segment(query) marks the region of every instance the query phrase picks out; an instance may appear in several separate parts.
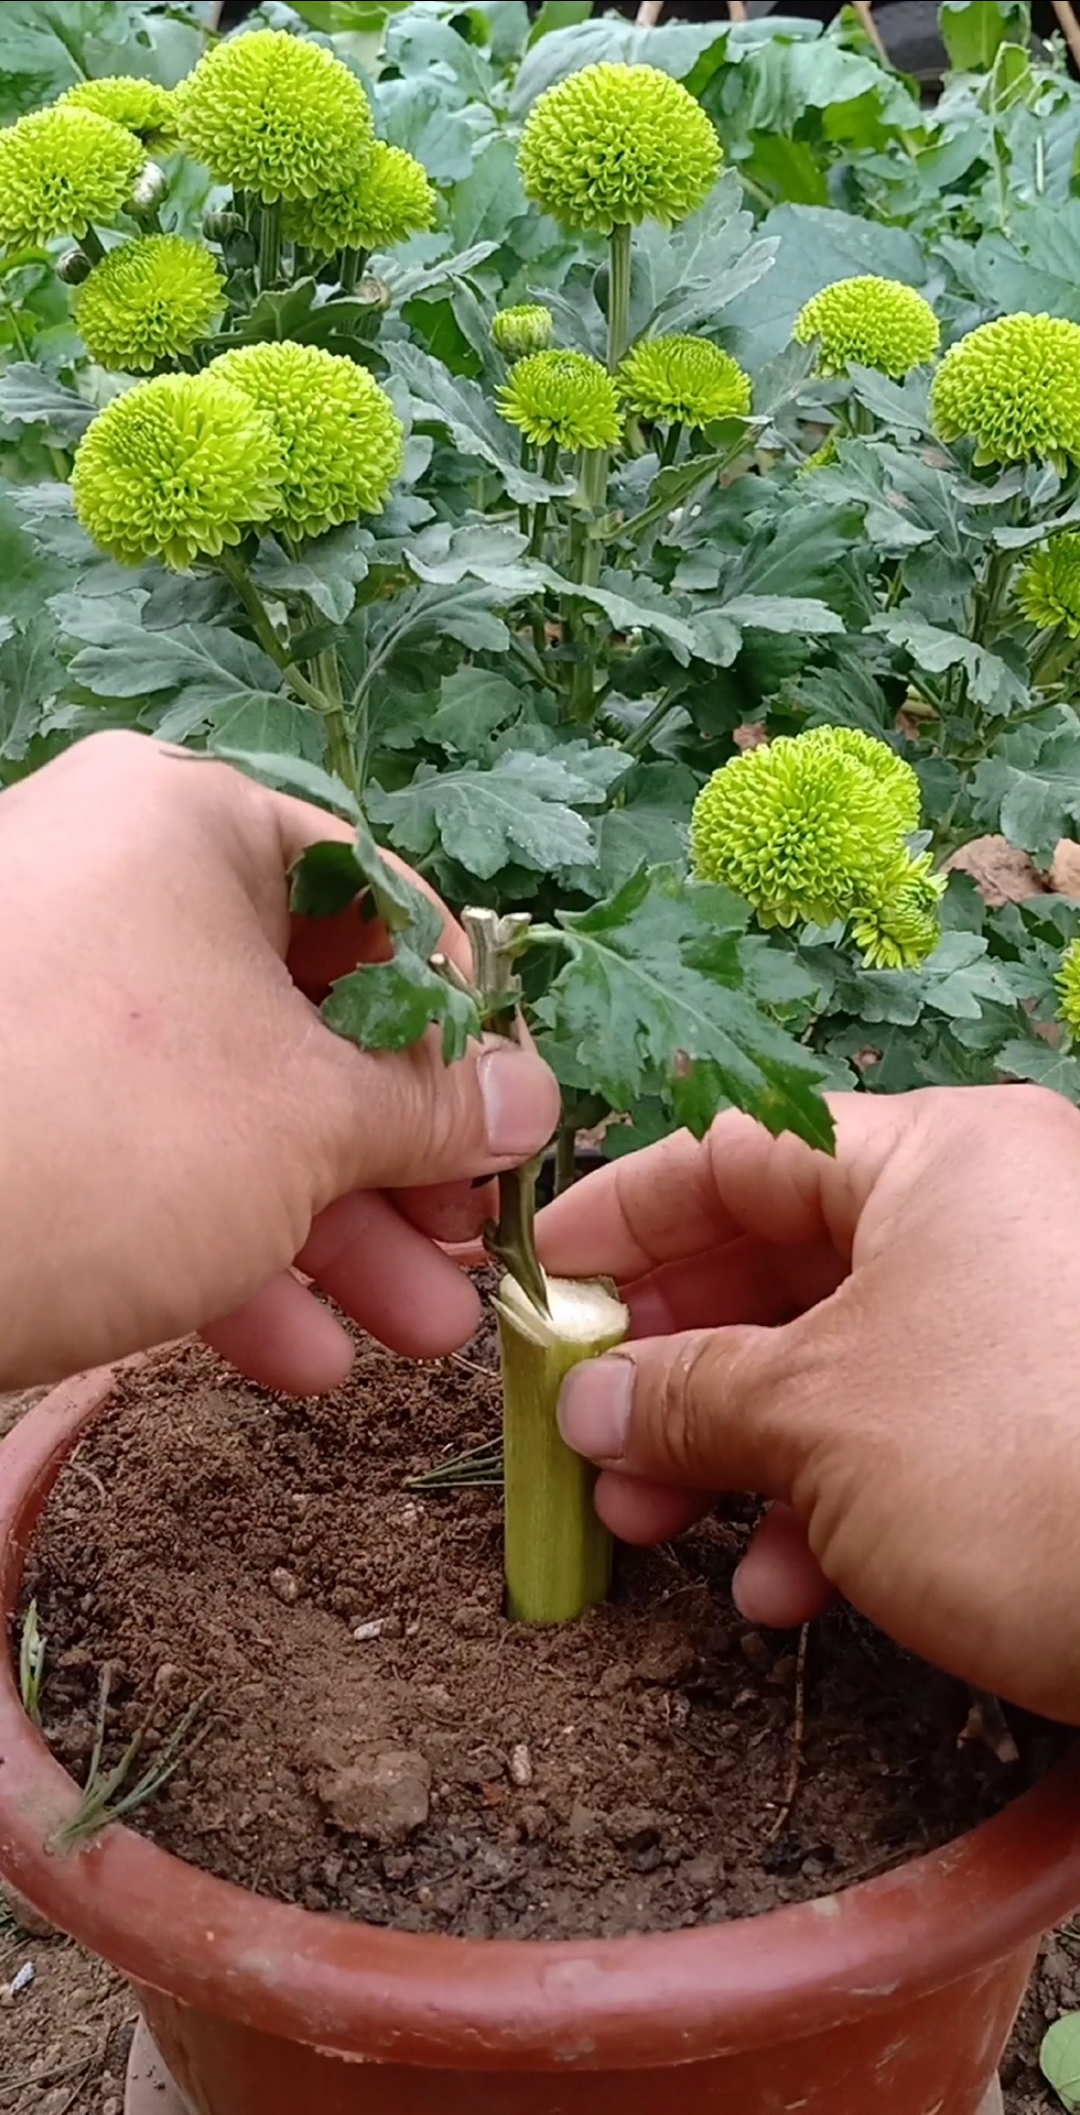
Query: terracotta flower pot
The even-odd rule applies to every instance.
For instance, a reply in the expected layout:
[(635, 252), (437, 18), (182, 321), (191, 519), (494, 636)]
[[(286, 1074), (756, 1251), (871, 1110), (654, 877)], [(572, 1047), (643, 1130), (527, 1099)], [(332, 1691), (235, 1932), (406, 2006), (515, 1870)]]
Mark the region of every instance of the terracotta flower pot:
[[(10, 1662), (0, 1655), (0, 1871), (41, 1913), (128, 1976), (183, 2103), (199, 2115), (650, 2115), (676, 2104), (687, 2115), (975, 2115), (993, 2108), (994, 2076), (1043, 1931), (1080, 1904), (1080, 1764), (1072, 1760), (1001, 1815), (946, 1849), (834, 1896), (726, 1925), (618, 1941), (476, 1942), (394, 1933), (276, 1904), (195, 1870), (119, 1825), (77, 1854), (55, 1855), (47, 1846), (76, 1804), (76, 1789), (23, 1713)], [(50, 1394), (0, 1445), (0, 1609), (11, 1618), (31, 1533), (67, 1453), (110, 1396), (111, 1374), (88, 1375)], [(129, 2087), (129, 2115), (151, 2107), (168, 2115), (172, 2089), (149, 2077), (143, 2040)]]

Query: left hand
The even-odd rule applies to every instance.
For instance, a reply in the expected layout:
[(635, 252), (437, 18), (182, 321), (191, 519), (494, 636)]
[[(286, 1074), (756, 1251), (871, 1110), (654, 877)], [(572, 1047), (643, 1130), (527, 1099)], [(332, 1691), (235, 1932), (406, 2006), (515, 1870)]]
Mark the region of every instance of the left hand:
[[(558, 1122), (557, 1084), (535, 1053), (491, 1038), (448, 1068), (433, 1034), (405, 1053), (365, 1054), (323, 1027), (313, 1004), (332, 980), (386, 950), (386, 934), (353, 913), (317, 925), (289, 919), (288, 873), (308, 843), (352, 832), (334, 817), (258, 786), (229, 768), (127, 733), (94, 736), (0, 797), (0, 1388), (44, 1382), (199, 1329), (243, 1371), (266, 1384), (305, 1394), (339, 1385), (353, 1358), (348, 1333), (292, 1272), (294, 1263), (362, 1325), (394, 1348), (418, 1357), (443, 1354), (470, 1338), (480, 1318), (477, 1291), (435, 1244), (475, 1237), (490, 1201), (473, 1182), (540, 1151)], [(442, 945), (468, 966), (463, 936), (448, 923)]]

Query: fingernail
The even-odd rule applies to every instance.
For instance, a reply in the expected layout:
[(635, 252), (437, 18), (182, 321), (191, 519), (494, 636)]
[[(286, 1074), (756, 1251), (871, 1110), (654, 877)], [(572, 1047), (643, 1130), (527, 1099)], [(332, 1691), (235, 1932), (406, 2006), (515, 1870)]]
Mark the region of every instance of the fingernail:
[(478, 1061), (477, 1073), (484, 1110), (487, 1147), (495, 1158), (525, 1157), (541, 1150), (558, 1122), (557, 1088), (547, 1066), (530, 1050), (503, 1044), (483, 1052)]
[(574, 1368), (563, 1383), (558, 1405), (558, 1423), (563, 1438), (570, 1447), (590, 1460), (611, 1463), (620, 1460), (625, 1452), (633, 1396), (634, 1368), (627, 1358), (607, 1358), (583, 1363)]

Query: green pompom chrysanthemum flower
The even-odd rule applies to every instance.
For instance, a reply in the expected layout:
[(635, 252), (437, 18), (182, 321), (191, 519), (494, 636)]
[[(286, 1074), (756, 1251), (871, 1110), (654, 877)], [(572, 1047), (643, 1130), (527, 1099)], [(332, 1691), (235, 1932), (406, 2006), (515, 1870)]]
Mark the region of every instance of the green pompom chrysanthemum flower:
[(885, 742), (859, 729), (826, 725), (805, 731), (800, 738), (804, 748), (817, 748), (829, 755), (841, 754), (852, 758), (872, 775), (891, 799), (897, 831), (904, 838), (918, 830), (921, 817), (921, 792), (918, 777), (911, 765)]
[(947, 443), (966, 436), (974, 440), (976, 465), (1033, 459), (1049, 459), (1062, 469), (1068, 461), (1080, 461), (1080, 325), (1060, 318), (1018, 312), (978, 327), (948, 350), (933, 380), (931, 402), (936, 432)]
[(285, 465), (279, 501), (272, 514), (272, 526), (295, 539), (315, 537), (334, 526), (381, 510), (403, 462), (403, 429), (390, 399), (367, 369), (321, 348), (287, 341), (259, 343), (221, 355), (207, 371), (243, 391), (272, 425)]
[(518, 361), (499, 394), (498, 407), (504, 419), (519, 429), (532, 444), (543, 447), (552, 441), (568, 451), (599, 450), (613, 446), (620, 437), (621, 420), (615, 387), (606, 369), (586, 353), (546, 350)]
[(74, 508), (84, 529), (101, 548), (124, 564), (137, 564), (156, 556), (175, 569), (186, 570), (199, 555), (218, 556), (225, 546), (238, 544), (251, 526), (265, 521), (279, 505), (283, 457), (270, 423), (243, 393), (206, 370), (196, 375), (164, 375), (138, 384), (106, 406), (88, 428), (76, 452), (72, 481)]
[(732, 357), (705, 338), (692, 335), (673, 335), (640, 342), (622, 361), (616, 378), (623, 401), (637, 417), (653, 423), (677, 424), (699, 429), (717, 420), (744, 417), (750, 412), (752, 389), (750, 379)]
[(178, 143), (178, 122), (175, 96), (171, 91), (150, 80), (126, 75), (117, 75), (79, 82), (61, 95), (55, 107), (87, 109), (111, 120), (137, 136), (148, 150), (169, 151)]
[(91, 111), (57, 106), (27, 115), (0, 132), (0, 248), (22, 248), (46, 243), (60, 235), (84, 236), (90, 226), (109, 225), (130, 202), (146, 157), (139, 139), (109, 119)]
[(209, 330), (224, 306), (224, 274), (206, 248), (175, 235), (157, 234), (112, 249), (79, 288), (74, 299), (76, 322), (91, 357), (105, 367), (131, 372), (149, 372), (164, 361), (186, 355)]
[(554, 330), (553, 316), (550, 310), (541, 304), (520, 304), (506, 309), (496, 314), (492, 321), (491, 334), (496, 348), (511, 360), (519, 360), (551, 346)]
[(360, 178), (342, 190), (321, 193), (293, 205), (286, 214), (285, 231), (289, 238), (327, 257), (342, 250), (383, 251), (434, 225), (436, 194), (421, 164), (403, 149), (378, 140)]
[(944, 876), (934, 874), (929, 853), (905, 860), (876, 903), (858, 908), (851, 921), (851, 934), (868, 968), (897, 970), (917, 968), (933, 953), (941, 938), (940, 903), (946, 884)]
[(699, 878), (722, 883), (749, 901), (764, 924), (791, 925), (800, 920), (825, 925), (880, 902), (906, 856), (896, 786), (889, 769), (874, 769), (836, 735), (846, 731), (823, 728), (795, 737), (782, 738), (736, 757), (714, 773), (695, 801), (691, 830), (692, 863)]
[(582, 68), (541, 94), (523, 128), (517, 159), (526, 191), (536, 204), (566, 227), (609, 234), (615, 225), (634, 225), (651, 218), (666, 227), (687, 217), (701, 205), (715, 182), (722, 156), (717, 134), (702, 108), (680, 83), (651, 66), (602, 62)]
[(1067, 532), (1056, 535), (1046, 548), (1035, 553), (1020, 576), (1016, 589), (1017, 600), (1025, 617), (1041, 629), (1050, 630), (1062, 626), (1072, 638), (1080, 637), (1080, 534)]
[(796, 320), (793, 335), (799, 343), (819, 342), (819, 371), (826, 376), (844, 374), (852, 364), (874, 369), (900, 380), (912, 367), (927, 363), (934, 357), (940, 342), (940, 323), (926, 300), (908, 285), (874, 275), (857, 275), (828, 285), (804, 305)]
[(265, 29), (237, 35), (209, 50), (176, 91), (183, 139), (193, 155), (206, 164), (215, 180), (252, 193), (265, 203), (313, 198), (319, 192), (338, 192), (361, 179), (374, 145), (371, 109), (360, 83), (339, 59), (322, 47), (284, 31)]
[(1068, 1031), (1070, 1042), (1080, 1042), (1080, 939), (1074, 939), (1063, 953), (1054, 981), (1059, 995), (1058, 1016)]

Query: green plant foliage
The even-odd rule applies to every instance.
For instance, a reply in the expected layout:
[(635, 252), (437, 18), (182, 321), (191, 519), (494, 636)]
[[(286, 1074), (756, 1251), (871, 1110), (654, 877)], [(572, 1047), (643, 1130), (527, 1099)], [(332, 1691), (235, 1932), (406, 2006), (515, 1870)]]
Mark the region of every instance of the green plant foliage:
[[(97, 726), (127, 726), (221, 756), (352, 821), (355, 846), (322, 845), (296, 876), (297, 902), (313, 916), (367, 890), (391, 937), (387, 954), (335, 988), (327, 1015), (342, 1032), (384, 1048), (433, 1028), (451, 1059), (485, 1016), (483, 999), (440, 965), (436, 914), (378, 856), (388, 845), (451, 903), (531, 917), (522, 997), (574, 1112), (619, 1114), (612, 1151), (733, 1102), (828, 1147), (824, 1085), (887, 1093), (929, 1083), (1041, 1078), (1080, 1103), (1071, 971), (1080, 913), (1046, 895), (991, 911), (950, 861), (969, 838), (997, 831), (1045, 868), (1062, 836), (1080, 836), (1080, 441), (1080, 91), (1059, 62), (1030, 52), (1022, 9), (1004, 2), (943, 10), (952, 69), (936, 105), (923, 105), (853, 29), (774, 17), (648, 27), (551, 0), (531, 25), (525, 7), (316, 0), (231, 39), (208, 37), (205, 8), (8, 2), (0, 12), (0, 153), (19, 176), (0, 209), (0, 787)], [(75, 153), (87, 125), (106, 128), (112, 159)]]

